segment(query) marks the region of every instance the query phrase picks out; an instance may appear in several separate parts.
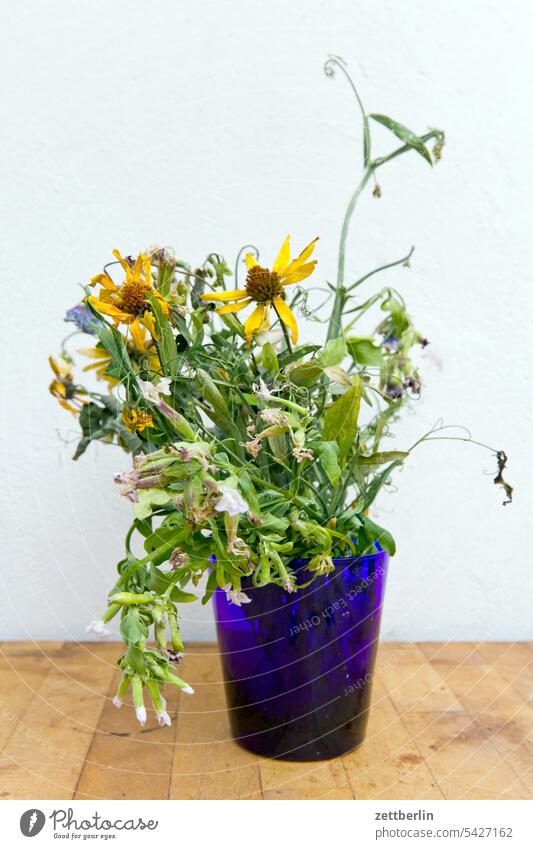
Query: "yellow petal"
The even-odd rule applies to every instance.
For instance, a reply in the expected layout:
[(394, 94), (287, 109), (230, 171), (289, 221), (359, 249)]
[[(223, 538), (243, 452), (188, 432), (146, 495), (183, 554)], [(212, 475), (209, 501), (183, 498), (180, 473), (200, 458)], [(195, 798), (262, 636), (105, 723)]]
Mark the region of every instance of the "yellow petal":
[(250, 346), (252, 336), (255, 331), (260, 328), (265, 321), (268, 315), (269, 308), (269, 304), (259, 304), (247, 319), (244, 325), (244, 330), (246, 335), (248, 347)]
[(202, 301), (220, 301), (241, 300), (247, 297), (247, 293), (245, 289), (237, 289), (235, 290), (205, 294), (200, 296)]
[(112, 253), (115, 257), (118, 260), (125, 271), (129, 271), (130, 267), (126, 260), (121, 256), (120, 252), (116, 249), (115, 248), (112, 252)]
[(152, 280), (151, 261), (148, 255), (142, 254), (143, 260), (145, 281), (147, 285), (151, 287)]
[[(95, 361), (97, 362), (92, 362), (82, 368), (83, 373), (84, 372), (88, 372), (92, 370), (102, 370), (103, 365), (103, 361)], [(106, 367), (108, 363), (104, 363), (104, 367)], [(111, 362), (110, 358), (109, 360), (109, 364)]]
[(89, 348), (79, 349), (79, 353), (92, 359), (108, 359), (111, 357), (105, 349), (96, 347)]
[(132, 273), (129, 265), (126, 273), (127, 279), (131, 279), (136, 281), (140, 281), (141, 277), (141, 273), (143, 266), (143, 255), (139, 254), (136, 259), (134, 265)]
[[(149, 312), (145, 312), (142, 319), (142, 322), (149, 333), (153, 339), (157, 340), (158, 338), (155, 327), (155, 320), (153, 315)], [(146, 340), (143, 337), (143, 342), (142, 346), (138, 346), (139, 350), (143, 352), (147, 350)]]
[(100, 300), (92, 296), (91, 295), (88, 299), (91, 304), (100, 312), (110, 316), (118, 321), (129, 323), (132, 319), (131, 315), (122, 311), (113, 305)]
[(281, 275), (281, 282), (283, 286), (302, 281), (312, 274), (317, 263), (315, 259), (314, 261), (305, 264), (293, 269), (292, 271), (287, 270), (285, 274)]
[(52, 356), (49, 356), (48, 360), (51, 367), (54, 373), (57, 377), (60, 377), (60, 371), (58, 366), (55, 360)]
[(276, 259), (273, 266), (272, 270), (280, 274), (283, 272), (288, 265), (290, 261), (290, 237), (288, 234), (284, 241)]
[(142, 352), (144, 345), (144, 333), (138, 316), (131, 322), (131, 336), (136, 347)]
[(287, 267), (286, 271), (292, 271), (305, 263), (306, 261), (312, 254), (319, 237), (316, 237)]
[(293, 345), (298, 341), (298, 326), (294, 315), (288, 305), (280, 298), (276, 298), (274, 301), (274, 305), (282, 322), (290, 329)]
[(116, 286), (108, 275), (104, 273), (93, 276), (91, 279), (90, 286), (101, 285), (106, 289), (110, 291), (118, 291)]
[(245, 261), (248, 269), (250, 269), (258, 265), (258, 263), (254, 256), (250, 253), (245, 254)]
[[(159, 339), (157, 332), (155, 328), (155, 319), (151, 312), (145, 312), (141, 320), (141, 322), (146, 328), (152, 339)], [(143, 333), (143, 342), (141, 346), (137, 345), (140, 351), (144, 352), (148, 350), (147, 344)]]
[(243, 301), (231, 304), (227, 304), (217, 308), (216, 312), (221, 315), (238, 312), (245, 308), (252, 302), (251, 297)]

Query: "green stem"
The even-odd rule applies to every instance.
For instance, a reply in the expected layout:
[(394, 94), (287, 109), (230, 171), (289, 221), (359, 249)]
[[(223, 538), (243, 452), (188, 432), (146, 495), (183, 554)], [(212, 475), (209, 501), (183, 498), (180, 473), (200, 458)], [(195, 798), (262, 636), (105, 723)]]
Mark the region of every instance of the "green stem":
[(342, 331), (342, 315), (346, 300), (347, 291), (344, 285), (346, 245), (351, 219), (358, 200), (367, 183), (372, 175), (374, 170), (374, 164), (370, 163), (366, 168), (362, 178), (355, 190), (351, 198), (346, 211), (343, 223), (340, 240), (338, 261), (337, 282), (335, 290), (335, 298), (327, 334), (327, 341), (338, 337)]

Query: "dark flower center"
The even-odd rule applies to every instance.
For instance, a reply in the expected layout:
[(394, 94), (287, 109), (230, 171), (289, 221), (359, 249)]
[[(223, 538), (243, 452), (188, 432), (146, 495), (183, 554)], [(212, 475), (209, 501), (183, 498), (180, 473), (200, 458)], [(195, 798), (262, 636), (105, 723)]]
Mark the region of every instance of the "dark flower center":
[(121, 289), (120, 296), (119, 308), (126, 313), (134, 315), (138, 315), (143, 312), (146, 306), (146, 296), (150, 288), (144, 282), (132, 280), (124, 283)]
[(255, 266), (248, 270), (246, 281), (246, 294), (258, 304), (271, 302), (276, 298), (281, 296), (283, 292), (283, 288), (278, 274), (260, 266)]

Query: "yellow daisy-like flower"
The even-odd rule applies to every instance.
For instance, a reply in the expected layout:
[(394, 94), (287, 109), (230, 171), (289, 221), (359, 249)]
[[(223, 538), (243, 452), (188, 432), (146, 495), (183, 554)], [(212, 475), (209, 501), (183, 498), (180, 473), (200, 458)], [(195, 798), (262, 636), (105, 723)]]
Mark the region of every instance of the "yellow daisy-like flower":
[(124, 423), (127, 429), (131, 432), (141, 432), (146, 429), (154, 427), (153, 419), (150, 413), (140, 410), (133, 409), (129, 410), (123, 410), (122, 417)]
[(248, 270), (246, 288), (201, 295), (203, 301), (232, 302), (217, 308), (216, 312), (220, 314), (236, 313), (254, 302), (257, 306), (246, 320), (244, 326), (248, 346), (250, 346), (253, 334), (268, 329), (270, 310), (273, 306), (281, 320), (291, 331), (292, 342), (296, 344), (298, 337), (298, 328), (295, 316), (284, 300), (284, 287), (293, 283), (300, 282), (310, 276), (316, 265), (316, 260), (308, 261), (313, 251), (318, 238), (314, 239), (294, 260), (290, 259), (290, 237), (287, 236), (273, 265), (271, 270), (260, 265), (251, 253), (245, 257)]
[(72, 366), (61, 357), (56, 359), (49, 357), (49, 363), (54, 373), (55, 377), (49, 385), (49, 390), (52, 395), (57, 398), (61, 406), (69, 411), (74, 415), (78, 414), (86, 402), (82, 397), (86, 392), (74, 383), (74, 377)]
[(99, 274), (92, 278), (90, 286), (101, 285), (98, 297), (91, 296), (87, 299), (100, 313), (110, 316), (116, 326), (122, 323), (130, 325), (132, 337), (137, 347), (141, 350), (144, 343), (143, 325), (155, 339), (154, 317), (149, 310), (148, 296), (156, 296), (164, 313), (169, 315), (169, 307), (158, 291), (152, 285), (151, 259), (147, 254), (139, 254), (133, 265), (121, 256), (119, 250), (114, 250), (113, 255), (117, 258), (125, 272), (126, 280), (118, 287), (107, 274)]

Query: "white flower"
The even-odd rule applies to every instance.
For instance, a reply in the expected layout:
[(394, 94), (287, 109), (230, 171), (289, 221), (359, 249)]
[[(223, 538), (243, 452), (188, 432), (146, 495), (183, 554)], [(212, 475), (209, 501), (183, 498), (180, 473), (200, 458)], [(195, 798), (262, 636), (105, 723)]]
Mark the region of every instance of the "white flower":
[(193, 688), (189, 685), (184, 685), (186, 686), (180, 687), (180, 691), (189, 695), (193, 695), (195, 693), (194, 692)]
[(212, 536), (212, 530), (204, 528), (200, 530), (200, 534), (205, 538), (210, 538), (208, 537)]
[(259, 384), (253, 384), (252, 387), (254, 395), (258, 398), (262, 400), (271, 400), (273, 396), (265, 383), (261, 377)]
[(218, 489), (222, 496), (215, 505), (216, 512), (226, 512), (230, 517), (249, 511), (249, 506), (239, 493), (237, 489), (223, 484), (219, 484)]
[(254, 340), (258, 345), (263, 346), (269, 342), (275, 347), (280, 343), (283, 338), (283, 331), (279, 328), (265, 331), (254, 336)]
[(155, 404), (159, 404), (161, 401), (160, 395), (163, 394), (165, 395), (170, 393), (170, 387), (171, 379), (164, 377), (159, 380), (158, 385), (155, 385), (149, 381), (144, 381), (140, 379), (137, 380), (141, 393), (145, 399)]
[(86, 633), (93, 633), (102, 638), (105, 638), (111, 635), (111, 631), (107, 628), (102, 620), (92, 620), (86, 628)]
[(156, 713), (156, 717), (158, 722), (160, 726), (171, 726), (171, 718), (166, 710), (161, 710)]
[(145, 725), (147, 717), (146, 709), (144, 705), (141, 706), (137, 707), (136, 706), (135, 711), (137, 719), (141, 725)]
[(112, 701), (113, 705), (117, 708), (121, 708), (122, 704), (123, 704), (121, 700), (117, 697), (119, 696), (115, 696)]
[(226, 593), (226, 597), (228, 601), (238, 606), (241, 606), (241, 604), (250, 603), (251, 599), (243, 592), (239, 590), (233, 590), (231, 583), (224, 586), (224, 590)]

